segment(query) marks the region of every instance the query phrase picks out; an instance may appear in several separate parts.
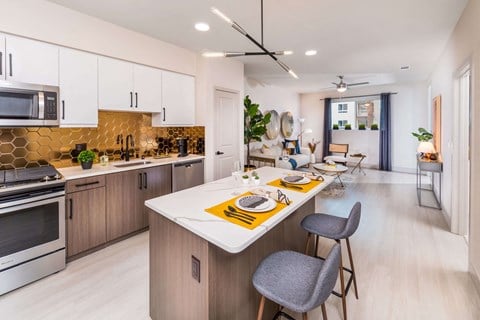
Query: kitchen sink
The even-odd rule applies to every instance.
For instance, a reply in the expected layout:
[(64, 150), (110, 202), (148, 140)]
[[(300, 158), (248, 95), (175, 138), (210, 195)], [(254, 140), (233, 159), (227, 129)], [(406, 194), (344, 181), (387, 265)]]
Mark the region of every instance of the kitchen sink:
[(144, 165), (152, 163), (153, 162), (149, 161), (145, 160), (146, 161), (137, 161), (133, 162), (125, 163), (114, 165), (113, 166), (118, 168), (122, 168), (136, 166)]

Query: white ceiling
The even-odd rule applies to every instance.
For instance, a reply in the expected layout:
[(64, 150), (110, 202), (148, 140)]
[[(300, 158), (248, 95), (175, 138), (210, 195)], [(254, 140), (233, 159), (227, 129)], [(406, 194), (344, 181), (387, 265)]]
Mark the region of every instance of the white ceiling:
[[(288, 87), (300, 92), (315, 92), (331, 86), (330, 82), (338, 80), (334, 76), (344, 74), (346, 82), (370, 81), (372, 85), (426, 80), (432, 70), (468, 0), (264, 0), (264, 45), (269, 50), (293, 50), (295, 54), (279, 58), (298, 74), (301, 79), (295, 80), (267, 56), (235, 58), (244, 62), (246, 75), (262, 83)], [(210, 7), (215, 6), (243, 27), (247, 32), (260, 41), (260, 0), (229, 1), (225, 0), (182, 0), (176, 1), (150, 0), (49, 0), (56, 3), (197, 52), (210, 51), (257, 51), (256, 47), (243, 36), (210, 12)], [(200, 21), (209, 23), (211, 30), (205, 33), (196, 31), (193, 26)], [(317, 56), (308, 57), (303, 54), (308, 49), (318, 50)], [(400, 71), (402, 65), (410, 65), (410, 71)]]

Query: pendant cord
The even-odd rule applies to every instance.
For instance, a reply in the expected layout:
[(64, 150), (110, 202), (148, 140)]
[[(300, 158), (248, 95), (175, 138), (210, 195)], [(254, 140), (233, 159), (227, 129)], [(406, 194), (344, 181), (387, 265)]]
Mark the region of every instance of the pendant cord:
[(263, 36), (263, 0), (261, 0), (261, 43), (262, 47), (264, 45)]

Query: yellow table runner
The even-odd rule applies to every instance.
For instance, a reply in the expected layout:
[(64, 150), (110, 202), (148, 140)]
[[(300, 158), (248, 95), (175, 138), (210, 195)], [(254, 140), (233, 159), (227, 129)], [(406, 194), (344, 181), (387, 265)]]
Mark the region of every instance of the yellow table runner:
[(284, 189), (289, 190), (306, 193), (323, 182), (324, 181), (312, 180), (307, 184), (286, 184), (291, 187), (286, 187), (281, 184), (281, 179), (277, 179), (267, 183), (267, 186), (268, 185)]
[[(257, 213), (245, 211), (238, 209), (235, 205), (235, 201), (239, 198), (245, 196), (252, 195), (252, 193), (248, 192), (221, 203), (215, 206), (205, 209), (205, 211), (230, 222), (248, 229), (252, 230), (286, 207), (286, 204), (282, 203), (277, 203), (277, 207), (271, 210), (267, 212)], [(254, 221), (251, 221), (251, 225), (243, 222), (235, 218), (225, 216), (224, 210), (228, 210), (228, 205), (230, 205), (236, 208), (238, 212), (245, 213), (252, 216), (256, 218)]]

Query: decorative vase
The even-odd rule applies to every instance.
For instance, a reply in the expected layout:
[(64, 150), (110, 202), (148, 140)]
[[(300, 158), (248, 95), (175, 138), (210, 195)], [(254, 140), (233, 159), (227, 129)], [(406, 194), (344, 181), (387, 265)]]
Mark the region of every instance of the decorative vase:
[(313, 152), (310, 156), (310, 163), (314, 164), (315, 162), (316, 164), (316, 158), (314, 153)]
[(86, 162), (81, 162), (81, 165), (83, 169), (91, 169), (93, 164), (93, 161), (88, 161)]

